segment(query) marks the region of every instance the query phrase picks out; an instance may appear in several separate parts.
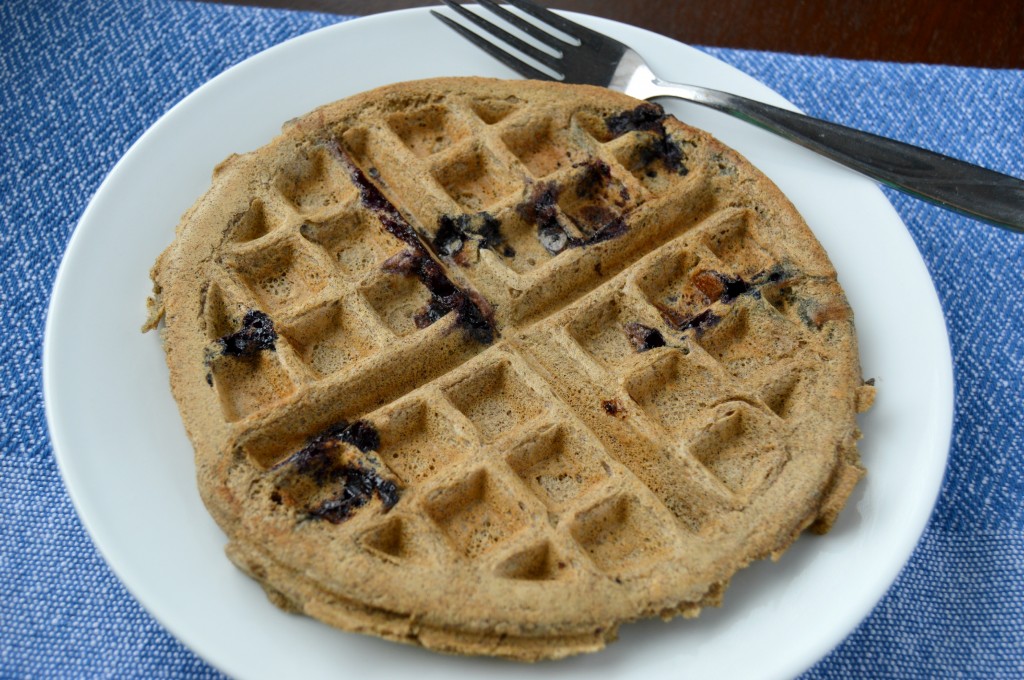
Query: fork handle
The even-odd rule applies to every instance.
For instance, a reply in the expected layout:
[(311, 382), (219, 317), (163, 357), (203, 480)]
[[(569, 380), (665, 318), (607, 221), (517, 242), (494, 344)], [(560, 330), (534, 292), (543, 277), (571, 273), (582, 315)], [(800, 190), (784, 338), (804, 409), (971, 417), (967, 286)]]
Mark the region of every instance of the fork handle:
[(655, 79), (656, 90), (647, 97), (674, 96), (719, 110), (770, 131), (894, 188), (943, 207), (1024, 234), (1024, 181), (918, 147), (723, 92), (697, 86), (677, 84)]

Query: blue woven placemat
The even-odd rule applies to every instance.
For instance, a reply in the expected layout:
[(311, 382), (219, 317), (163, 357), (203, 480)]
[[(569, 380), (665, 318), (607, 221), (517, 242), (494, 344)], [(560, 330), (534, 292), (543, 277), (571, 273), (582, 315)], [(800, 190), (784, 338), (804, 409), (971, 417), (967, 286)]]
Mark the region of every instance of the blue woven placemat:
[[(0, 418), (0, 678), (94, 677), (191, 678), (220, 675), (164, 631), (127, 593), (96, 552), (78, 520), (60, 480), (48, 440), (42, 405), (40, 356), (46, 306), (56, 270), (75, 223), (104, 176), (133, 141), (177, 100), (225, 68), (284, 39), (339, 21), (339, 17), (163, 0), (83, 0), (76, 3), (8, 0), (0, 8)], [(950, 463), (937, 508), (912, 558), (886, 597), (848, 639), (806, 674), (808, 678), (889, 677), (1024, 677), (1024, 358), (1024, 239), (890, 192), (889, 196), (914, 237), (934, 278), (950, 332), (955, 366), (957, 408)], [(1024, 72), (858, 62), (709, 48), (710, 53), (757, 77), (810, 113), (942, 151), (1019, 177), (1024, 175)]]

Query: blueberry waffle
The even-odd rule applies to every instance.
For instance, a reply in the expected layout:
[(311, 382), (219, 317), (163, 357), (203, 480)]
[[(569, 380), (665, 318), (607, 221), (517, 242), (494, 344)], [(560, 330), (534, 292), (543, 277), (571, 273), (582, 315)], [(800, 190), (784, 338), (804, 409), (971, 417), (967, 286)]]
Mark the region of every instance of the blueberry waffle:
[(803, 530), (827, 531), (861, 475), (855, 414), (870, 404), (874, 389), (861, 380), (852, 315), (828, 258), (792, 205), (771, 182), (734, 151), (649, 104), (603, 89), (541, 82), (441, 79), (388, 86), (331, 104), (287, 124), (281, 136), (254, 152), (230, 157), (216, 168), (209, 191), (183, 216), (174, 241), (156, 262), (149, 328), (160, 326), (175, 395), (193, 446), (203, 502), (229, 538), (228, 557), (263, 586), (273, 603), (339, 627), (448, 652), (536, 660), (601, 649), (623, 623), (645, 617), (691, 616), (719, 602), (732, 575), (753, 560), (780, 555)]

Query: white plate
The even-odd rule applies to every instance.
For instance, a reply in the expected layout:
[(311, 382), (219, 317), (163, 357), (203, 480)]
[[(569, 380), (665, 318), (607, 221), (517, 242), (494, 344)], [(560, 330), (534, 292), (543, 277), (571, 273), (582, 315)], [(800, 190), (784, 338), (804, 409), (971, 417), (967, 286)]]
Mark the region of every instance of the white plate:
[[(865, 375), (878, 378), (878, 403), (863, 419), (862, 455), (870, 473), (828, 537), (805, 536), (777, 564), (759, 563), (736, 576), (722, 609), (706, 611), (697, 621), (647, 622), (624, 627), (620, 640), (603, 653), (529, 667), (480, 659), (453, 658), (335, 630), (307, 619), (281, 613), (222, 554), (225, 538), (204, 510), (195, 487), (191, 450), (169, 390), (163, 355), (156, 334), (140, 335), (150, 264), (171, 239), (178, 217), (206, 188), (212, 167), (230, 153), (253, 149), (272, 139), (281, 123), (316, 106), (379, 85), (434, 75), (514, 75), (454, 36), (424, 10), (408, 10), (339, 24), (281, 44), (232, 68), (189, 95), (147, 131), (112, 170), (83, 215), (59, 270), (51, 302), (44, 348), (44, 390), (52, 441), (69, 493), (96, 546), (135, 597), (173, 634), (221, 670), (240, 678), (412, 676), (450, 680), (487, 673), (491, 678), (556, 675), (561, 678), (689, 676), (763, 678), (791, 676), (803, 671), (840, 642), (877, 603), (911, 553), (931, 512), (945, 467), (952, 417), (952, 368), (943, 317), (927, 271), (907, 231), (880, 191), (870, 182), (753, 127), (689, 105), (667, 102), (667, 108), (683, 120), (710, 130), (764, 170), (794, 202), (831, 255), (856, 314)], [(697, 82), (789, 107), (782, 98), (742, 73), (682, 44), (640, 29), (575, 14), (578, 21), (639, 47), (662, 77)]]

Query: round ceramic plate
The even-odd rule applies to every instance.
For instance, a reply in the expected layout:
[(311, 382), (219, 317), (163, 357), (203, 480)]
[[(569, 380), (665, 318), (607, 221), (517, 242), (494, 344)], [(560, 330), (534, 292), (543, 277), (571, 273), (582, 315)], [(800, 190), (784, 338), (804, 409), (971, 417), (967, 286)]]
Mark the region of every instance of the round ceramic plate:
[[(443, 678), (556, 676), (566, 678), (673, 676), (767, 678), (795, 675), (814, 663), (847, 636), (884, 594), (915, 546), (934, 504), (945, 466), (952, 421), (952, 369), (943, 317), (927, 271), (903, 224), (875, 185), (800, 148), (719, 114), (669, 100), (665, 107), (685, 122), (706, 128), (757, 164), (792, 200), (830, 254), (855, 311), (865, 377), (875, 377), (880, 391), (875, 407), (862, 418), (862, 456), (869, 471), (829, 536), (805, 536), (777, 563), (758, 563), (737, 575), (721, 609), (706, 610), (697, 620), (649, 621), (623, 627), (619, 641), (602, 653), (528, 667), (485, 659), (448, 657), (334, 629), (302, 617), (282, 613), (269, 603), (258, 585), (237, 571), (223, 555), (225, 538), (205, 511), (195, 487), (192, 451), (169, 390), (167, 371), (157, 333), (141, 334), (150, 265), (171, 240), (179, 216), (206, 190), (212, 167), (230, 153), (248, 151), (271, 140), (283, 122), (322, 104), (383, 84), (434, 76), (479, 75), (513, 78), (517, 76), (457, 37), (423, 10), (409, 10), (346, 22), (291, 40), (235, 66), (185, 98), (142, 136), (110, 173), (83, 215), (59, 271), (51, 301), (44, 348), (44, 389), (52, 442), (70, 495), (95, 544), (128, 589), (168, 630), (218, 668), (238, 678), (398, 677)], [(573, 14), (574, 19), (640, 48), (661, 77), (703, 84), (789, 107), (781, 97), (742, 73), (698, 51), (658, 35), (604, 20)]]

